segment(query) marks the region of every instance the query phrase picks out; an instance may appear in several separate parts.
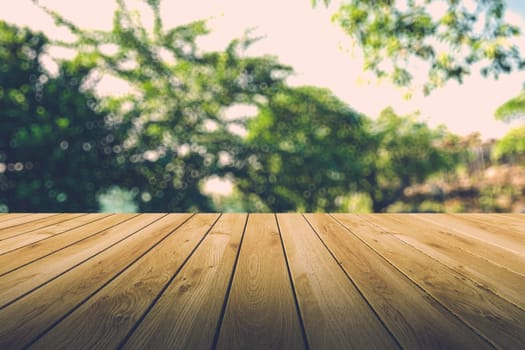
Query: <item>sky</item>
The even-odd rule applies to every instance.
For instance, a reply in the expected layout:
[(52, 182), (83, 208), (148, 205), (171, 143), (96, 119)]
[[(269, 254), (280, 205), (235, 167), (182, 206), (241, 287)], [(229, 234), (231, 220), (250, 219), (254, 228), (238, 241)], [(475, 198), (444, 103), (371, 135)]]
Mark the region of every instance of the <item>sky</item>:
[[(288, 80), (291, 85), (314, 85), (328, 88), (354, 109), (371, 117), (376, 117), (385, 107), (392, 106), (398, 114), (407, 114), (420, 111), (421, 118), (433, 126), (444, 124), (453, 132), (462, 135), (480, 131), (483, 139), (500, 138), (513, 126), (493, 119), (494, 112), (498, 106), (519, 93), (525, 80), (525, 71), (503, 76), (498, 80), (486, 79), (476, 74), (470, 77), (461, 85), (451, 82), (427, 97), (417, 94), (409, 101), (403, 98), (403, 92), (387, 83), (377, 83), (370, 73), (363, 72), (359, 50), (351, 50), (351, 41), (330, 18), (337, 9), (340, 1), (332, 1), (331, 7), (318, 6), (313, 9), (309, 0), (267, 0), (263, 1), (217, 0), (198, 0), (186, 1), (164, 0), (161, 9), (166, 28), (204, 18), (211, 18), (210, 23), (213, 33), (200, 42), (203, 49), (220, 50), (233, 38), (242, 35), (246, 28), (255, 28), (254, 35), (261, 35), (265, 38), (255, 44), (247, 52), (252, 55), (269, 54), (277, 56), (281, 62), (291, 65), (297, 73)], [(115, 5), (111, 0), (74, 1), (68, 0), (40, 0), (41, 4), (59, 12), (84, 28), (110, 29)], [(30, 0), (0, 0), (0, 19), (39, 30), (56, 39), (67, 39), (71, 36), (65, 29), (57, 28), (47, 14), (32, 4)], [(509, 0), (508, 20), (525, 28), (525, 0)], [(128, 0), (130, 7), (137, 8), (146, 24), (151, 22), (151, 16), (139, 0)], [(115, 92), (126, 87), (108, 79), (102, 89)], [(525, 53), (525, 36), (517, 40)], [(56, 56), (65, 55), (59, 49), (50, 52)]]

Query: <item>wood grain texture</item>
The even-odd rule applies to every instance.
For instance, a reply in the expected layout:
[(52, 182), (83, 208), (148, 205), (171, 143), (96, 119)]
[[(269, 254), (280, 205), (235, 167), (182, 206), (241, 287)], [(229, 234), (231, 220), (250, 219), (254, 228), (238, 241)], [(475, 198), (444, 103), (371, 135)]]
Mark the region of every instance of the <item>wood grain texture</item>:
[[(65, 249), (61, 250), (38, 261), (38, 264), (29, 264), (5, 275), (0, 280), (0, 308), (1, 308), (50, 280), (90, 258), (111, 246), (134, 234), (142, 228), (163, 216), (158, 214), (149, 214), (145, 215), (136, 216), (118, 225), (103, 231), (91, 237)], [(124, 220), (127, 215), (121, 214)]]
[(128, 214), (19, 214), (0, 214), (0, 254), (0, 349), (141, 349), (145, 348), (214, 349), (338, 349), (486, 349), (525, 349), (525, 310), (524, 303), (525, 257), (521, 252), (524, 240), (525, 214), (376, 214), (362, 215), (340, 214)]
[(503, 247), (498, 246), (484, 240), (477, 239), (475, 236), (479, 229), (474, 228), (462, 225), (466, 230), (470, 231), (470, 235), (464, 234), (462, 229), (455, 227), (452, 223), (448, 221), (448, 216), (435, 217), (436, 214), (417, 214), (417, 219), (426, 221), (430, 224), (441, 228), (440, 233), (444, 235), (458, 248), (488, 260), (494, 264), (499, 265), (515, 273), (525, 276), (525, 259), (522, 255), (516, 254)]
[(525, 224), (521, 223), (516, 223), (510, 220), (495, 214), (491, 215), (477, 214), (472, 214), (452, 215), (455, 217), (466, 221), (479, 228), (510, 240), (510, 242), (518, 244), (525, 247)]
[(66, 248), (73, 244), (89, 237), (97, 234), (109, 228), (132, 218), (137, 215), (131, 214), (129, 215), (113, 215), (71, 230), (66, 233), (61, 235), (57, 235), (42, 241), (36, 242), (16, 250), (0, 255), (0, 277), (7, 273), (62, 249)]
[[(57, 278), (0, 311), (0, 323), (5, 324), (0, 335), (0, 348), (11, 348), (15, 344), (19, 344), (24, 347), (34, 340), (51, 326), (57, 323), (65, 316), (84, 302), (98, 290), (118, 275), (145, 253), (171, 229), (173, 222), (169, 222), (164, 214), (145, 214), (136, 217), (142, 221), (131, 219), (120, 225), (114, 227), (128, 232), (128, 237), (99, 254), (62, 274)], [(12, 321), (13, 315), (17, 315), (17, 322)], [(182, 220), (189, 214), (180, 214)], [(126, 224), (130, 225), (127, 230), (123, 230)], [(120, 305), (125, 308), (127, 304)], [(112, 231), (117, 236), (116, 231)]]
[(223, 306), (241, 241), (247, 216), (243, 214), (224, 214), (214, 226), (195, 252), (165, 291), (126, 343), (124, 349), (211, 349), (214, 337), (219, 322), (221, 310)]
[(274, 215), (270, 214), (251, 214), (249, 217), (240, 253), (217, 344), (217, 349), (301, 349), (305, 348), (304, 340), (292, 290), (280, 237)]
[(45, 229), (60, 223), (64, 223), (86, 214), (75, 214), (67, 213), (65, 214), (58, 214), (40, 219), (38, 223), (38, 229), (32, 222), (19, 225), (15, 226), (17, 227), (3, 229), (0, 233), (1, 241), (19, 237), (35, 232), (35, 231)]
[(525, 244), (509, 236), (513, 233), (503, 234), (480, 228), (465, 219), (467, 214), (460, 216), (454, 216), (450, 214), (421, 214), (418, 216), (425, 219), (429, 219), (434, 222), (439, 221), (442, 225), (446, 225), (462, 235), (471, 237), (501, 248), (520, 256), (525, 257)]
[[(218, 214), (203, 214), (193, 218), (180, 227), (189, 218), (190, 214), (170, 214), (139, 232), (134, 241), (117, 247), (118, 251), (108, 252), (105, 257), (101, 256), (89, 264), (83, 264), (70, 276), (70, 280), (78, 279), (90, 285), (100, 285), (107, 277), (100, 278), (102, 271), (106, 276), (115, 275), (136, 259), (140, 258), (127, 268), (101, 290), (86, 301), (77, 309), (35, 343), (32, 347), (38, 349), (66, 348), (71, 349), (110, 349), (116, 347), (159, 294), (162, 289), (216, 219)], [(107, 266), (100, 272), (95, 271), (99, 266)], [(158, 243), (154, 248), (141, 257), (146, 251)]]
[(27, 213), (12, 213), (6, 214), (8, 213), (3, 213), (1, 214), (0, 215), (0, 222), (6, 221), (21, 217), (32, 215), (33, 214)]
[[(433, 259), (403, 242), (379, 227), (368, 226), (372, 229), (363, 230), (355, 226), (355, 219), (350, 220), (343, 215), (333, 215), (354, 233), (406, 275), (417, 285), (428, 293), (491, 343), (503, 348), (520, 349), (525, 342), (525, 312), (479, 285), (450, 269)], [(374, 216), (366, 215), (366, 221), (373, 225)]]
[(525, 213), (502, 213), (500, 214), (486, 214), (490, 217), (494, 216), (498, 216), (505, 219), (518, 224), (525, 225)]
[(59, 214), (48, 213), (46, 214), (34, 214), (27, 216), (20, 217), (10, 220), (0, 222), (0, 240), (19, 234), (46, 226), (46, 219), (51, 218)]
[(7, 228), (12, 228), (16, 226), (24, 224), (32, 221), (35, 225), (33, 226), (38, 226), (39, 221), (38, 220), (56, 215), (59, 213), (36, 213), (31, 215), (22, 214), (18, 216), (15, 214), (5, 214), (9, 216), (9, 217), (4, 220), (0, 223), (0, 230), (3, 230)]
[(380, 225), (401, 240), (472, 280), (525, 310), (525, 277), (473, 254), (469, 251), (458, 248), (453, 241), (449, 240), (447, 235), (442, 234), (442, 230), (434, 225), (430, 225), (425, 221), (417, 219), (417, 216), (413, 216), (398, 214), (375, 216), (373, 221)]
[(277, 217), (299, 305), (303, 319), (309, 346), (314, 349), (397, 349), (398, 345), (359, 292), (302, 216), (295, 214), (279, 214)]
[(0, 241), (0, 255), (4, 254), (12, 250), (17, 249), (35, 242), (41, 241), (75, 228), (108, 216), (110, 214), (66, 214), (69, 216), (69, 220), (61, 222), (24, 234)]
[[(307, 214), (306, 217), (319, 234), (321, 238), (339, 261), (342, 266), (401, 345), (404, 349), (493, 349), (491, 346), (441, 305), (415, 285), (383, 258), (365, 244), (355, 235), (347, 230), (340, 224), (330, 217), (320, 214)], [(345, 220), (351, 220), (354, 226), (364, 230), (369, 229), (369, 225), (365, 224), (355, 216), (347, 216)], [(378, 234), (377, 239), (382, 239)]]

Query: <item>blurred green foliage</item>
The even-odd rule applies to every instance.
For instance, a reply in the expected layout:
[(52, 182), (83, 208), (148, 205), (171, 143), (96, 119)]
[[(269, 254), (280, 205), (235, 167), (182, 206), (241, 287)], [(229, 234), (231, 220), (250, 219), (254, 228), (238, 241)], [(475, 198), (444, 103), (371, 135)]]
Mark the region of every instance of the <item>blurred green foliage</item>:
[(429, 128), (425, 123), (418, 121), (416, 115), (402, 116), (396, 115), (392, 108), (386, 108), (381, 114), (376, 122), (371, 124), (372, 142), (369, 147), (369, 151), (364, 158), (366, 162), (364, 166), (366, 173), (363, 179), (361, 189), (371, 196), (373, 212), (381, 212), (401, 198), (406, 188), (412, 185), (421, 183), (434, 173), (453, 170), (459, 162), (462, 151), (457, 145), (458, 138), (448, 132), (445, 127), (434, 129)]
[(502, 139), (498, 140), (496, 144), (492, 153), (493, 159), (499, 161), (505, 161), (514, 163), (525, 159), (525, 126), (520, 126), (522, 127), (515, 128), (508, 132)]
[(502, 105), (496, 110), (495, 115), (496, 119), (508, 122), (515, 119), (525, 118), (525, 89), (517, 96), (509, 100)]
[(116, 140), (105, 124), (104, 115), (91, 108), (96, 102), (88, 84), (82, 83), (92, 67), (86, 66), (79, 60), (59, 62), (58, 76), (52, 76), (42, 69), (39, 61), (43, 56), (46, 39), (43, 35), (0, 22), (0, 211), (86, 211), (96, 211), (98, 207), (96, 192), (101, 188), (112, 183), (118, 176), (118, 169), (114, 167), (113, 156), (109, 152), (116, 144)]
[[(243, 138), (231, 131), (235, 126), (240, 127), (246, 122), (242, 119), (228, 120), (226, 113), (228, 108), (240, 103), (247, 104), (254, 103), (254, 99), (279, 87), (291, 69), (278, 63), (274, 57), (243, 57), (241, 52), (256, 39), (246, 36), (233, 40), (223, 52), (201, 52), (196, 43), (198, 38), (209, 33), (205, 21), (199, 21), (169, 29), (164, 28), (160, 16), (159, 3), (148, 2), (155, 17), (155, 26), (151, 32), (143, 26), (139, 16), (129, 11), (123, 1), (117, 1), (118, 7), (115, 13), (112, 30), (106, 32), (82, 30), (58, 14), (50, 12), (57, 22), (67, 26), (79, 39), (74, 43), (65, 45), (76, 49), (85, 60), (97, 63), (97, 68), (128, 83), (132, 90), (124, 96), (105, 98), (99, 108), (108, 114), (118, 130), (122, 145), (121, 164), (127, 175), (119, 180), (118, 186), (136, 192), (140, 211), (213, 211), (211, 200), (201, 192), (202, 182), (212, 175), (238, 174), (244, 163), (238, 156), (243, 145)], [(228, 163), (220, 162), (220, 156), (233, 160)]]
[[(40, 62), (48, 40), (43, 35), (2, 23), (0, 27), (0, 122), (0, 209), (12, 211), (83, 211), (106, 210), (111, 196), (120, 198), (120, 207), (135, 211), (202, 211), (225, 210), (269, 211), (346, 211), (354, 205), (353, 194), (358, 193), (374, 211), (383, 211), (400, 199), (408, 186), (421, 182), (434, 173), (453, 168), (458, 162), (457, 140), (444, 128), (432, 129), (413, 116), (401, 117), (388, 108), (374, 121), (354, 111), (326, 89), (308, 86), (290, 87), (285, 82), (292, 69), (269, 56), (248, 57), (244, 50), (256, 40), (248, 34), (231, 41), (223, 51), (202, 52), (197, 44), (199, 38), (208, 33), (205, 21), (199, 21), (169, 29), (163, 27), (158, 1), (147, 1), (154, 16), (154, 28), (145, 28), (138, 16), (127, 9), (123, 1), (118, 1), (112, 29), (108, 31), (85, 30), (46, 8), (57, 23), (70, 29), (78, 39), (74, 43), (52, 42), (48, 43), (73, 48), (78, 54), (72, 61), (59, 61), (59, 73), (55, 76), (45, 71)], [(218, 199), (203, 192), (203, 183), (211, 177), (228, 178), (236, 184), (233, 195), (227, 199)], [(96, 76), (109, 75), (126, 83), (130, 91), (101, 97), (94, 94)], [(240, 106), (253, 106), (257, 111), (256, 116), (234, 115), (230, 111)]]
[[(448, 0), (427, 0), (423, 1), (407, 0), (347, 0), (342, 2), (333, 18), (364, 52), (364, 68), (371, 71), (379, 78), (386, 77), (398, 86), (408, 86), (412, 84), (417, 65), (419, 70), (425, 69), (427, 76), (423, 88), (424, 93), (428, 94), (436, 88), (442, 86), (450, 79), (460, 82), (471, 73), (472, 66), (476, 65), (484, 76), (497, 77), (501, 74), (525, 68), (525, 63), (518, 45), (511, 40), (522, 34), (520, 28), (505, 21), (506, 0), (473, 0), (470, 5), (466, 1)], [(327, 5), (330, 0), (323, 0)], [(318, 2), (311, 0), (314, 5)]]
[(326, 89), (310, 87), (287, 88), (270, 95), (267, 103), (260, 106), (260, 112), (249, 124), (249, 132), (247, 140), (247, 150), (257, 150), (247, 159), (250, 163), (246, 176), (239, 178), (238, 185), (241, 191), (257, 194), (268, 206), (272, 211), (332, 211), (341, 210), (342, 196), (357, 189), (357, 185), (364, 172), (362, 161), (370, 138), (365, 129), (366, 119), (349, 108)]

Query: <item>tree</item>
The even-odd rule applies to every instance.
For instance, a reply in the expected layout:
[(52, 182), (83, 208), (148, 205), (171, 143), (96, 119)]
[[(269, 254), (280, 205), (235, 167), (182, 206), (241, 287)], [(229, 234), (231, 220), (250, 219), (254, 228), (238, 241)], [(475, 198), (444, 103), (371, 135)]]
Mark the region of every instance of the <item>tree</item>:
[[(505, 0), (472, 0), (472, 6), (462, 1), (450, 0), (348, 0), (340, 6), (333, 18), (344, 30), (363, 50), (365, 64), (364, 68), (373, 72), (379, 78), (386, 77), (399, 86), (409, 86), (413, 80), (414, 67), (419, 65), (428, 73), (423, 88), (424, 94), (428, 93), (452, 79), (461, 83), (471, 72), (471, 68), (479, 64), (480, 72), (485, 76), (492, 76), (496, 78), (501, 74), (525, 68), (525, 62), (518, 47), (510, 40), (522, 34), (520, 28), (504, 21)], [(323, 0), (327, 5), (331, 0)], [(314, 5), (318, 1), (312, 0)]]
[[(107, 113), (112, 124), (118, 131), (121, 165), (126, 175), (118, 179), (117, 185), (138, 193), (140, 211), (172, 211), (213, 210), (210, 198), (201, 192), (202, 182), (212, 175), (240, 174), (244, 160), (239, 158), (244, 145), (242, 137), (232, 132), (233, 126), (242, 127), (245, 123), (244, 119), (229, 120), (225, 114), (229, 107), (240, 103), (249, 104), (283, 85), (283, 80), (292, 69), (278, 63), (274, 57), (245, 57), (242, 51), (257, 39), (246, 35), (231, 42), (223, 52), (201, 52), (196, 43), (198, 38), (209, 33), (205, 21), (199, 21), (169, 29), (165, 29), (160, 15), (159, 1), (147, 1), (154, 16), (154, 27), (150, 30), (141, 23), (140, 17), (128, 9), (123, 0), (118, 0), (112, 30), (108, 31), (83, 30), (53, 11), (46, 9), (58, 23), (70, 29), (78, 37), (74, 43), (54, 43), (74, 48), (84, 60), (95, 63), (102, 74), (109, 74), (128, 83), (131, 91), (123, 96), (104, 98), (99, 108)], [(221, 157), (233, 160), (223, 163)]]
[(260, 112), (248, 125), (247, 150), (252, 154), (247, 157), (247, 175), (238, 179), (238, 188), (246, 194), (256, 194), (267, 206), (271, 211), (332, 211), (343, 210), (342, 199), (356, 188), (364, 172), (363, 159), (368, 140), (364, 127), (367, 120), (338, 99), (326, 89), (305, 86), (294, 88), (289, 87), (270, 95), (268, 103), (260, 106)]
[(513, 129), (508, 132), (502, 139), (498, 140), (494, 147), (492, 154), (492, 158), (496, 160), (505, 160), (513, 162), (517, 160), (522, 160), (525, 156), (525, 126), (521, 126)]
[[(494, 147), (492, 158), (499, 161), (504, 160), (513, 162), (518, 159), (522, 159), (525, 154), (525, 126), (522, 126), (511, 129), (502, 139), (498, 140)], [(516, 97), (512, 98), (499, 107), (498, 108), (495, 113), (495, 119), (507, 122), (515, 120), (525, 119), (525, 88)]]
[[(436, 143), (446, 140), (444, 129), (432, 130), (423, 124), (397, 116), (391, 111), (385, 111), (377, 123), (359, 115), (327, 90), (313, 87), (287, 87), (284, 80), (292, 70), (272, 57), (246, 57), (242, 51), (257, 39), (248, 35), (234, 40), (221, 52), (202, 52), (197, 45), (197, 38), (208, 33), (204, 20), (165, 30), (161, 19), (158, 1), (147, 1), (155, 19), (151, 31), (142, 24), (139, 17), (126, 8), (124, 1), (118, 0), (112, 29), (108, 31), (83, 30), (51, 10), (46, 9), (58, 23), (70, 29), (78, 37), (74, 43), (53, 42), (78, 50), (77, 61), (101, 74), (109, 74), (129, 84), (129, 92), (123, 95), (103, 97), (94, 107), (95, 111), (106, 115), (104, 127), (111, 128), (113, 147), (109, 147), (109, 154), (119, 167), (110, 183), (138, 194), (140, 211), (173, 211), (214, 210), (210, 198), (202, 192), (202, 183), (211, 176), (230, 177), (237, 182), (237, 190), (246, 198), (257, 198), (271, 211), (335, 211), (344, 209), (343, 198), (355, 191), (368, 192), (374, 203), (374, 210), (381, 211), (400, 197), (404, 188), (448, 166), (453, 161), (448, 153), (439, 149)], [(230, 118), (227, 111), (240, 103), (258, 107), (256, 118)], [(235, 128), (247, 128), (247, 137), (235, 132)]]
[(104, 115), (91, 108), (97, 102), (85, 78), (92, 68), (80, 60), (59, 63), (58, 75), (52, 77), (39, 63), (48, 39), (42, 34), (0, 22), (0, 211), (22, 211), (27, 212), (44, 211), (61, 212), (97, 210), (97, 191), (110, 184), (112, 179), (111, 175), (118, 177), (118, 170), (110, 151), (114, 145), (114, 137), (104, 121)]
[(519, 95), (513, 98), (506, 102), (502, 105), (496, 110), (495, 115), (496, 119), (508, 122), (515, 119), (524, 118), (525, 116), (525, 89)]
[(359, 185), (362, 191), (371, 196), (373, 212), (384, 212), (388, 206), (403, 198), (405, 189), (414, 184), (421, 183), (433, 174), (448, 170), (453, 170), (459, 160), (460, 150), (453, 147), (444, 147), (455, 143), (454, 136), (448, 133), (444, 127), (431, 129), (424, 123), (417, 120), (415, 115), (402, 117), (395, 114), (392, 108), (388, 108), (382, 111), (377, 121), (371, 124), (370, 132), (372, 141), (364, 157), (366, 161), (364, 165), (365, 175)]

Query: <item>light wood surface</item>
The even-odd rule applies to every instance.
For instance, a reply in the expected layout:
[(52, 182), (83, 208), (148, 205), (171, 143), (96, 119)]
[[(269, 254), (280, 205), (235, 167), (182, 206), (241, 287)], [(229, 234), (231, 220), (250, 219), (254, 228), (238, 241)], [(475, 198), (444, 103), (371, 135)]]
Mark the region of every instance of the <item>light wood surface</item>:
[(3, 253), (0, 257), (0, 276), (32, 262), (43, 258), (51, 254), (67, 248), (71, 245), (97, 234), (135, 216), (135, 215), (113, 215), (100, 220), (71, 230), (64, 234), (54, 236), (43, 241), (36, 242), (16, 250)]
[[(306, 216), (331, 251), (377, 313), (396, 338), (404, 349), (465, 349), (471, 347), (482, 349), (493, 348), (480, 337), (476, 337), (470, 329), (429, 295), (416, 286), (404, 275), (380, 255), (361, 241), (357, 235), (349, 231), (335, 220), (325, 215), (311, 214)], [(373, 235), (379, 235), (376, 229), (354, 217), (348, 218), (339, 218), (344, 222), (351, 220), (352, 229), (367, 230)]]
[(183, 268), (169, 285), (143, 321), (126, 343), (125, 348), (134, 349), (204, 349), (211, 348), (219, 322), (221, 312), (225, 299), (242, 238), (247, 216), (235, 214), (224, 214), (204, 239), (199, 250), (194, 253)]
[[(119, 250), (110, 252), (87, 264), (81, 276), (71, 275), (70, 279), (87, 280), (91, 285), (100, 283), (97, 278), (103, 273), (109, 276), (116, 274), (128, 265), (129, 267), (100, 291), (83, 304), (56, 327), (36, 343), (34, 347), (47, 349), (64, 348), (74, 349), (85, 348), (114, 348), (146, 310), (171, 277), (198, 243), (202, 236), (216, 219), (216, 215), (207, 215), (190, 222), (182, 232), (170, 235), (182, 223), (190, 216), (186, 214), (171, 214), (159, 220), (145, 229), (141, 233), (130, 238), (134, 240), (113, 248)], [(109, 266), (103, 271), (96, 271), (97, 267), (111, 264), (111, 271)], [(118, 261), (111, 261), (118, 255)], [(176, 252), (173, 247), (180, 247)]]
[(522, 225), (525, 224), (525, 213), (517, 214), (519, 213), (507, 213), (503, 214), (487, 214), (491, 221), (494, 217), (498, 217), (507, 220), (507, 221), (517, 223)]
[(73, 214), (67, 214), (68, 220), (64, 221), (20, 235), (16, 236), (0, 241), (0, 256), (8, 252), (36, 242), (44, 240), (63, 233), (73, 229), (108, 216), (110, 214), (95, 214), (91, 215)]
[(0, 215), (0, 222), (4, 221), (13, 220), (13, 219), (25, 216), (32, 215), (28, 213), (19, 213), (11, 214), (3, 213), (1, 214)]
[[(458, 221), (448, 215), (446, 216), (436, 217), (434, 213), (433, 215), (419, 214), (417, 219), (426, 221), (428, 226), (438, 230), (450, 240), (457, 247), (465, 251), (490, 261), (491, 263), (502, 266), (515, 273), (525, 276), (525, 256), (511, 252), (504, 246), (495, 245), (482, 239), (478, 239), (476, 235), (480, 230), (482, 235), (486, 232), (470, 226), (464, 226), (464, 223), (460, 222), (462, 229), (453, 225)], [(509, 247), (512, 249), (515, 247)]]
[[(397, 268), (411, 279), (414, 283), (427, 292), (445, 307), (454, 313), (481, 336), (495, 345), (503, 348), (520, 349), (525, 342), (525, 311), (494, 294), (479, 284), (448, 268), (440, 262), (413, 248), (392, 235), (386, 230), (375, 223), (376, 217), (369, 215), (364, 216), (372, 227), (377, 227), (376, 233), (366, 230), (352, 229), (350, 220), (336, 215), (349, 228), (365, 242), (388, 260)], [(377, 232), (387, 233), (378, 238)], [(517, 285), (518, 290), (522, 290), (523, 286)]]
[(252, 214), (248, 219), (245, 235), (231, 289), (226, 306), (224, 318), (220, 330), (217, 347), (218, 349), (301, 349), (305, 347), (303, 336), (286, 263), (275, 216), (271, 214)]
[(55, 222), (56, 218), (61, 216), (55, 214), (34, 214), (32, 215), (15, 218), (12, 220), (7, 220), (0, 222), (0, 240), (2, 240), (11, 237), (46, 226), (48, 221)]
[(517, 305), (525, 310), (525, 292), (517, 291), (515, 285), (525, 286), (525, 276), (511, 271), (491, 261), (473, 254), (469, 251), (457, 247), (440, 228), (429, 227), (425, 221), (418, 220), (416, 216), (397, 215), (374, 216), (374, 221), (390, 231), (396, 237), (466, 277), (478, 283), (496, 294)]
[(115, 244), (127, 238), (154, 221), (160, 218), (160, 214), (139, 215), (121, 224), (108, 229), (94, 236), (88, 238), (55, 253), (47, 256), (36, 263), (26, 265), (14, 271), (3, 276), (0, 280), (0, 308), (5, 306), (49, 281), (74, 268), (80, 264), (99, 254)]
[(397, 348), (397, 344), (353, 283), (339, 267), (337, 262), (315, 234), (303, 217), (295, 214), (279, 214), (278, 218), (280, 229), (294, 284), (301, 313), (304, 320), (308, 342), (313, 349), (346, 349), (350, 348), (361, 349), (382, 349)]
[(521, 214), (219, 214), (37, 214), (0, 214), (0, 349), (404, 349), (525, 349), (525, 215)]
[[(463, 235), (494, 245), (525, 258), (525, 242), (521, 239), (516, 238), (524, 238), (520, 235), (516, 235), (516, 231), (503, 228), (502, 227), (494, 229), (494, 226), (489, 219), (485, 224), (480, 226), (472, 223), (471, 214), (464, 214), (460, 216), (447, 214), (422, 214), (419, 216), (436, 221), (446, 222), (448, 227), (452, 227), (454, 231), (459, 232)], [(487, 225), (491, 225), (492, 229), (487, 229)]]

